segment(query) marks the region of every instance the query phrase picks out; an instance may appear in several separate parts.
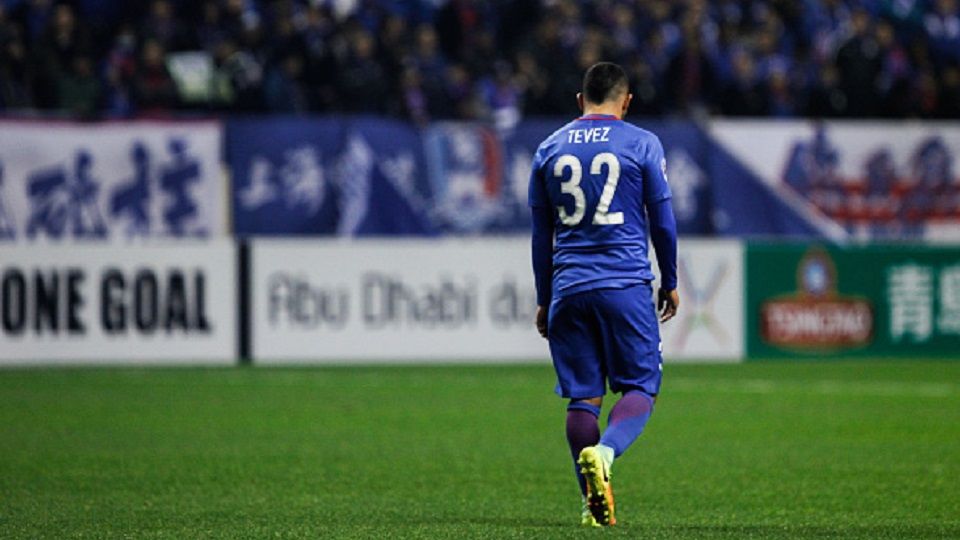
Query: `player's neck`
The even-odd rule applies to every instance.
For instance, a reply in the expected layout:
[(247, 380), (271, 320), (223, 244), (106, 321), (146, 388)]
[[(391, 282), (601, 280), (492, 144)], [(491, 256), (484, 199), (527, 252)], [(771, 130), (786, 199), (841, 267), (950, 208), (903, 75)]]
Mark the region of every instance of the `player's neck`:
[(612, 116), (619, 120), (622, 119), (621, 114), (621, 108), (620, 104), (585, 104), (582, 116), (601, 115), (608, 116)]

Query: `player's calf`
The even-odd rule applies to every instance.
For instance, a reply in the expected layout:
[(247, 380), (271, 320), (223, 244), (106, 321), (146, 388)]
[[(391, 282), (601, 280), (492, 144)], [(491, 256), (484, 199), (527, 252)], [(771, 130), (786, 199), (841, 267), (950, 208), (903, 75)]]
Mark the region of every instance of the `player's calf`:
[(600, 440), (600, 445), (613, 449), (614, 453), (613, 457), (620, 457), (627, 449), (642, 433), (653, 411), (654, 399), (653, 397), (639, 390), (632, 390), (624, 393), (620, 400), (614, 405), (609, 414), (607, 427)]
[(600, 398), (585, 400), (577, 400), (571, 401), (567, 408), (566, 433), (568, 443), (574, 463), (574, 469), (582, 495), (586, 496), (586, 487), (577, 462), (581, 452), (584, 448), (598, 444), (600, 437), (598, 419), (600, 412)]

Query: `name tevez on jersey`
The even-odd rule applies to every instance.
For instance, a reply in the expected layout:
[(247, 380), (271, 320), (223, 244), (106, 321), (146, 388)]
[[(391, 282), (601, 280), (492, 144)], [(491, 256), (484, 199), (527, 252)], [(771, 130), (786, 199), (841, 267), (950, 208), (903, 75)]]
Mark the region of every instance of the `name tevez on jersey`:
[(609, 142), (609, 134), (612, 127), (594, 127), (596, 128), (578, 129), (572, 129), (568, 131), (568, 135), (567, 142), (576, 144), (600, 142)]

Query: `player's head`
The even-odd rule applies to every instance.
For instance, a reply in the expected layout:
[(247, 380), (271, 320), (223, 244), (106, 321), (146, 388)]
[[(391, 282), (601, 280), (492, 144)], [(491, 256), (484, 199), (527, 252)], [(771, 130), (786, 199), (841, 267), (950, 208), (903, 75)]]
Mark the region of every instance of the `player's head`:
[(617, 64), (610, 62), (599, 62), (588, 68), (583, 78), (582, 89), (577, 98), (582, 111), (592, 106), (619, 106), (621, 110), (621, 116), (625, 114), (632, 96), (629, 92), (628, 80), (625, 71)]

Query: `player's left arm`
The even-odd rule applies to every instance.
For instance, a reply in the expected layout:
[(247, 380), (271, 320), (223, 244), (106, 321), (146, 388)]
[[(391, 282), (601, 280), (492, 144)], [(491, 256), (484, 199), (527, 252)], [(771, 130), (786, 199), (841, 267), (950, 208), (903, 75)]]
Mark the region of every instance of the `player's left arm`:
[(658, 293), (658, 307), (661, 322), (666, 322), (675, 316), (680, 302), (677, 286), (677, 232), (676, 221), (671, 204), (672, 196), (667, 182), (665, 157), (660, 141), (656, 138), (649, 143), (644, 161), (644, 202), (648, 217), (651, 238), (656, 254), (661, 276), (661, 284)]
[(677, 247), (676, 221), (670, 203), (671, 199), (665, 199), (646, 207), (650, 223), (650, 229), (651, 239), (656, 253), (661, 275), (661, 284), (658, 294), (658, 307), (661, 322), (666, 322), (675, 316), (680, 302), (677, 287), (677, 271), (676, 267)]
[(548, 318), (548, 308), (552, 294), (552, 282), (553, 266), (552, 261), (554, 229), (554, 214), (549, 202), (541, 172), (539, 153), (535, 157), (531, 174), (528, 197), (532, 220), (532, 229), (531, 252), (538, 307), (535, 322), (538, 331), (542, 337), (547, 338)]

